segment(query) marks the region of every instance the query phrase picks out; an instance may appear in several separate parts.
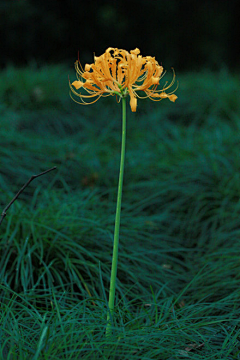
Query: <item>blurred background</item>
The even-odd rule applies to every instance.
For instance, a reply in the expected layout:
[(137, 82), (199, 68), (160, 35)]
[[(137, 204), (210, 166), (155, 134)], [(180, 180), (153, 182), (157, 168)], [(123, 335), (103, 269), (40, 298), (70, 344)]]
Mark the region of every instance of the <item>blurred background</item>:
[(149, 55), (153, 56), (167, 68), (174, 67), (178, 71), (182, 70), (186, 71), (197, 70), (204, 67), (216, 70), (226, 66), (232, 69), (239, 69), (239, 37), (237, 40), (238, 17), (237, 0), (204, 0), (200, 1), (190, 0), (165, 0), (157, 1), (135, 0), (128, 1), (124, 0), (103, 1), (95, 0), (86, 1), (76, 0), (53, 0), (49, 1), (35, 0), (0, 0), (0, 27), (2, 54), (1, 52), (0, 64), (2, 68), (10, 63), (18, 66), (28, 64), (32, 60), (39, 64), (46, 63), (63, 63), (72, 64), (75, 60), (79, 51), (82, 62), (90, 62), (93, 58), (93, 52), (100, 56), (108, 47), (116, 47), (130, 50), (139, 47), (143, 56)]
[[(80, 177), (83, 188), (87, 182), (105, 191), (112, 185), (114, 190), (117, 183), (121, 124), (119, 120), (121, 110), (112, 97), (101, 99), (95, 104), (90, 106), (79, 106), (70, 99), (68, 77), (72, 81), (76, 80), (74, 64), (79, 55), (82, 64), (91, 63), (95, 52), (98, 57), (109, 47), (123, 48), (129, 51), (138, 47), (143, 56), (154, 56), (167, 72), (162, 81), (171, 81), (173, 66), (179, 85), (176, 102), (163, 101), (160, 106), (154, 102), (146, 100), (138, 102), (137, 114), (131, 113), (128, 129), (132, 141), (126, 163), (134, 171), (131, 162), (136, 164), (137, 158), (141, 159), (143, 151), (154, 159), (156, 147), (151, 148), (151, 141), (155, 141), (163, 135), (165, 126), (175, 130), (177, 124), (185, 126), (184, 131), (194, 125), (205, 130), (214, 127), (220, 132), (219, 121), (238, 128), (240, 108), (239, 97), (239, 66), (240, 62), (237, 1), (204, 0), (200, 1), (190, 0), (181, 1), (177, 0), (146, 1), (140, 0), (92, 1), (71, 0), (67, 1), (17, 0), (6, 1), (0, 0), (0, 28), (2, 53), (0, 59), (0, 110), (2, 129), (0, 133), (0, 160), (2, 165), (0, 171), (0, 181), (7, 182), (6, 189), (18, 189), (29, 175), (57, 164), (64, 179), (73, 187), (78, 187)], [(51, 151), (45, 146), (52, 135), (58, 145), (60, 137), (66, 141), (65, 149), (61, 145), (61, 155), (54, 145)], [(142, 148), (142, 139), (146, 140), (147, 129), (152, 140)], [(83, 154), (79, 146), (80, 142), (91, 150)], [(156, 133), (152, 131), (148, 124), (157, 127)], [(131, 155), (131, 147), (138, 152)], [(81, 157), (81, 168), (76, 165)], [(111, 179), (110, 183), (106, 179), (106, 172)], [(21, 134), (24, 140), (24, 147), (20, 139)], [(40, 140), (37, 150), (36, 137)], [(101, 144), (99, 134), (103, 135)], [(39, 158), (37, 163), (34, 153)], [(73, 139), (76, 134), (79, 138)]]

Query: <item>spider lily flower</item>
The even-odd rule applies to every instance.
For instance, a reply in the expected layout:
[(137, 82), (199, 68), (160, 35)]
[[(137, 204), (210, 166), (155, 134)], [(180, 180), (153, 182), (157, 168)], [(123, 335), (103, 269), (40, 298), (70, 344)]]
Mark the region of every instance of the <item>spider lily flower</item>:
[[(129, 95), (130, 97), (130, 105), (132, 112), (136, 112), (137, 104), (137, 98), (149, 98), (152, 100), (159, 101), (166, 98), (173, 102), (178, 98), (174, 93), (177, 87), (169, 93), (165, 92), (175, 83), (175, 74), (173, 71), (173, 80), (168, 86), (167, 81), (162, 89), (158, 89), (159, 81), (164, 75), (163, 67), (158, 64), (154, 57), (149, 56), (143, 57), (138, 48), (129, 52), (125, 50), (110, 47), (99, 57), (94, 56), (94, 64), (85, 64), (84, 71), (78, 59), (75, 63), (76, 74), (78, 79), (72, 83), (69, 83), (72, 93), (81, 99), (80, 102), (73, 100), (81, 104), (91, 104), (97, 101), (100, 97), (113, 96), (117, 95), (120, 99)], [(139, 96), (138, 91), (145, 92), (145, 96)], [(85, 100), (95, 98), (93, 101), (88, 102)], [(83, 89), (87, 92), (85, 94), (80, 91)]]

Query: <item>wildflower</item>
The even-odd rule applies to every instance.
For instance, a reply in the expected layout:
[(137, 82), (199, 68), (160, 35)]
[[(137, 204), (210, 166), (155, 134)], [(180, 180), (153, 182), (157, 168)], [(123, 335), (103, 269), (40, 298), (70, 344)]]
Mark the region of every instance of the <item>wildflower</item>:
[[(98, 57), (94, 56), (94, 63), (85, 65), (84, 71), (78, 59), (75, 64), (76, 73), (78, 80), (74, 81), (70, 86), (72, 93), (81, 99), (80, 103), (85, 105), (94, 103), (101, 97), (112, 96), (116, 95), (122, 98), (130, 95), (130, 106), (132, 111), (136, 113), (137, 103), (137, 98), (149, 98), (152, 100), (159, 101), (166, 98), (173, 102), (178, 98), (174, 93), (176, 89), (169, 93), (165, 93), (175, 83), (175, 75), (173, 72), (173, 81), (167, 86), (167, 81), (162, 89), (157, 89), (161, 78), (165, 75), (162, 66), (158, 64), (154, 57), (149, 56), (143, 57), (138, 48), (129, 52), (125, 50), (109, 47), (104, 54)], [(142, 97), (136, 92), (143, 91), (146, 95)], [(77, 90), (86, 90), (87, 94), (77, 92)], [(92, 101), (86, 103), (85, 99), (96, 98)]]
[[(112, 326), (111, 322), (113, 317), (115, 297), (117, 270), (120, 222), (123, 181), (125, 154), (126, 132), (126, 99), (129, 94), (130, 98), (130, 106), (132, 111), (136, 113), (137, 103), (137, 98), (149, 98), (152, 100), (159, 101), (166, 98), (173, 102), (178, 98), (174, 93), (176, 89), (169, 93), (165, 92), (175, 83), (175, 74), (173, 71), (173, 79), (168, 86), (166, 82), (163, 88), (158, 89), (159, 82), (165, 73), (154, 57), (149, 56), (143, 57), (138, 48), (129, 52), (125, 50), (109, 47), (104, 54), (98, 57), (94, 56), (94, 64), (86, 64), (84, 70), (79, 61), (76, 61), (75, 66), (78, 80), (74, 81), (73, 84), (69, 83), (72, 93), (81, 98), (80, 104), (91, 104), (97, 101), (101, 97), (111, 96), (115, 95), (122, 100), (122, 143), (117, 201), (113, 245), (113, 249), (111, 273), (108, 305), (110, 311), (107, 315), (106, 337), (110, 335)], [(138, 91), (146, 93), (143, 97), (139, 96)], [(90, 99), (90, 102), (86, 102), (85, 99)], [(82, 88), (87, 93), (82, 93)]]

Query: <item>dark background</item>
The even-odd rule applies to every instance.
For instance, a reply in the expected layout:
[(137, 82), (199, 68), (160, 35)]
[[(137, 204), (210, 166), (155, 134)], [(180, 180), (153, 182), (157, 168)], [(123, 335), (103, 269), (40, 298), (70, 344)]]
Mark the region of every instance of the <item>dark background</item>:
[(67, 1), (53, 0), (49, 1), (37, 0), (0, 0), (0, 21), (1, 44), (2, 50), (0, 60), (0, 64), (2, 68), (10, 63), (16, 65), (27, 65), (31, 62), (35, 62), (39, 65), (47, 63), (73, 63), (76, 59), (79, 50), (81, 62), (91, 62), (93, 58), (93, 52), (100, 56), (109, 46), (129, 50), (139, 47), (143, 56), (149, 55), (154, 56), (166, 69), (172, 66), (179, 71), (197, 70), (206, 67), (212, 70), (218, 70), (225, 66), (238, 71), (240, 62), (238, 28), (239, 14), (237, 10), (237, 0), (224, 1), (214, 0), (204, 0), (200, 1), (192, 0), (163, 0), (159, 1), (133, 0), (104, 1), (94, 0), (90, 1), (72, 0)]

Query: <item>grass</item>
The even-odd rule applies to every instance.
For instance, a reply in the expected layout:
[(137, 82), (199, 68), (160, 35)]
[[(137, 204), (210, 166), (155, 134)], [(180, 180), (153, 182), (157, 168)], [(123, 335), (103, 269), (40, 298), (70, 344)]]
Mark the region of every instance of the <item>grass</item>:
[(75, 79), (72, 70), (60, 65), (38, 68), (33, 64), (26, 69), (8, 68), (1, 72), (0, 93), (1, 100), (0, 161), (0, 204), (3, 209), (16, 193), (31, 176), (56, 165), (56, 170), (34, 180), (8, 211), (0, 230), (0, 359), (14, 360), (101, 359), (154, 359), (158, 360), (189, 359), (240, 359), (239, 291), (240, 200), (239, 175), (240, 105), (238, 99), (239, 79), (225, 69), (218, 73), (208, 72), (177, 74), (180, 84), (177, 103), (173, 104), (166, 100), (159, 104), (140, 100), (136, 114), (127, 109), (127, 142), (120, 236), (118, 275), (113, 335), (106, 339), (105, 334), (120, 151), (121, 131), (121, 107), (112, 99), (102, 99), (94, 105), (86, 107), (75, 104), (68, 96), (68, 73), (71, 80)]

